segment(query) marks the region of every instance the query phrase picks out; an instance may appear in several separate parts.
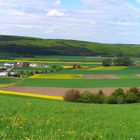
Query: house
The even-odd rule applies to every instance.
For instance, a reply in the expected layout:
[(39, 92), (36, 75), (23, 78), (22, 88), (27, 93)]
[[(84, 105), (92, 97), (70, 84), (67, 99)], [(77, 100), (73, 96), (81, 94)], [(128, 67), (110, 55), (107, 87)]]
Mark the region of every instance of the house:
[(4, 63), (4, 66), (7, 67), (14, 67), (16, 65), (13, 63)]
[(7, 69), (7, 67), (0, 67), (0, 71), (6, 71)]
[(49, 68), (49, 65), (45, 65), (44, 68)]
[(22, 68), (23, 67), (29, 67), (29, 63), (25, 62), (17, 62), (16, 67)]
[(46, 65), (44, 64), (36, 63), (33, 63), (29, 64), (29, 67), (34, 68), (46, 68)]
[(0, 72), (0, 76), (8, 76), (8, 72)]
[(16, 72), (9, 72), (8, 76), (17, 77), (23, 77), (20, 75)]
[(40, 66), (36, 63), (32, 63), (28, 65), (30, 66), (28, 67), (36, 68)]

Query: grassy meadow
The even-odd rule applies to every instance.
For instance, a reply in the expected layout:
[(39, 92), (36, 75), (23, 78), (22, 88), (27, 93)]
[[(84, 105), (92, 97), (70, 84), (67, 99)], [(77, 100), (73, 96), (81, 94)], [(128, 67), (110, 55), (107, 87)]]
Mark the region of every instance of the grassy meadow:
[(139, 131), (140, 127), (140, 123), (139, 119), (140, 113), (140, 104), (126, 105), (103, 105), (68, 103), (61, 101), (52, 101), (41, 99), (32, 98), (26, 97), (22, 97), (10, 95), (0, 95), (0, 139), (3, 140), (42, 140), (46, 139), (51, 140), (75, 140), (79, 139), (86, 140), (140, 140), (140, 135)]
[(129, 79), (94, 79), (96, 80), (92, 79), (87, 80), (83, 79), (48, 79), (40, 78), (42, 79), (36, 78), (28, 78), (24, 80), (20, 83), (16, 85), (21, 86), (38, 87), (55, 87), (72, 88), (97, 88), (101, 87), (99, 88), (106, 87), (139, 87), (140, 85), (140, 79), (135, 79), (131, 78), (130, 80), (132, 81), (128, 82)]

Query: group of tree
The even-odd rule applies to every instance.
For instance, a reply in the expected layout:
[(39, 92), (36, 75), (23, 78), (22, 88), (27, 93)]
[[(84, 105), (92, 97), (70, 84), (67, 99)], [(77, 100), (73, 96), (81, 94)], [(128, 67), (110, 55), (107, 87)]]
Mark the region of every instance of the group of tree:
[(113, 59), (106, 59), (102, 60), (103, 67), (104, 66), (113, 66), (111, 65), (118, 66), (133, 66), (134, 65), (134, 61), (132, 61), (129, 57), (125, 56), (121, 56), (123, 57), (117, 57)]
[(70, 102), (76, 102), (87, 103), (104, 104), (118, 104), (135, 103), (140, 103), (140, 90), (137, 88), (131, 88), (127, 91), (125, 92), (123, 89), (119, 88), (120, 89), (116, 89), (113, 93), (108, 96), (107, 97), (101, 89), (98, 93), (92, 93), (88, 91), (86, 91), (82, 93), (81, 94), (79, 90), (77, 90), (71, 89), (66, 92), (64, 96), (64, 100)]

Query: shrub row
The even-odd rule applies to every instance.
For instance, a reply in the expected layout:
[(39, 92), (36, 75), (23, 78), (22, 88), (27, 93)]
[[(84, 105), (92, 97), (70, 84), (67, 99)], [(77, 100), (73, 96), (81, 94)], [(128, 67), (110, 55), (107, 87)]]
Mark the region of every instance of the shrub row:
[(110, 104), (117, 104), (134, 103), (139, 103), (140, 101), (140, 90), (137, 88), (130, 88), (128, 91), (124, 92), (124, 90), (120, 88), (119, 88), (117, 89), (113, 92), (113, 93), (108, 96), (105, 95), (101, 89), (98, 93), (95, 94), (95, 93), (88, 92), (90, 91), (85, 91), (82, 93), (81, 94), (79, 90), (77, 90), (71, 89), (66, 92), (64, 96), (64, 100), (70, 102), (75, 102), (88, 103), (105, 104), (105, 103)]

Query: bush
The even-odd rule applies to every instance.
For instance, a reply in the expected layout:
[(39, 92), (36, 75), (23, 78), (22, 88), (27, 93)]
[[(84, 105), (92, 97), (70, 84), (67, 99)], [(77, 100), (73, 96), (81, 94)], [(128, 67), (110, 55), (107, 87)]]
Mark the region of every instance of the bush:
[(105, 66), (111, 66), (112, 64), (112, 59), (105, 59), (103, 60), (102, 61), (102, 65)]
[(126, 99), (126, 103), (137, 103), (138, 101), (138, 97), (135, 95), (136, 94), (130, 91), (129, 90), (126, 94), (125, 101)]
[(113, 60), (115, 66), (130, 66), (134, 65), (134, 63), (130, 58), (126, 56), (121, 56), (123, 57), (119, 57)]
[(97, 93), (96, 98), (97, 103), (101, 104), (106, 103), (106, 97), (103, 92), (102, 90), (101, 90)]
[(140, 90), (137, 88), (130, 88), (129, 91), (134, 93), (134, 94), (140, 98)]
[(64, 100), (70, 102), (79, 102), (80, 97), (80, 93), (79, 90), (78, 90), (71, 89), (67, 91), (64, 96)]
[(126, 95), (123, 90), (124, 89), (118, 88), (120, 89), (116, 89), (109, 97), (105, 96), (102, 90), (101, 90), (96, 94), (95, 94), (90, 93), (92, 92), (86, 91), (81, 94), (80, 94), (79, 90), (76, 90), (72, 89), (66, 92), (66, 94), (64, 96), (64, 100), (70, 102), (74, 102), (91, 103), (96, 103), (101, 104), (105, 103), (112, 104), (118, 104), (131, 103), (135, 103), (140, 102), (140, 92), (138, 88), (130, 88), (126, 93)]
[(135, 94), (137, 98), (137, 102), (140, 102), (140, 92), (139, 88), (130, 88), (128, 92), (131, 92)]
[(79, 101), (83, 103), (90, 103), (94, 102), (94, 96), (91, 92), (87, 91), (83, 92), (81, 95), (80, 93), (80, 97)]
[(125, 95), (123, 89), (119, 88), (120, 89), (116, 89), (108, 98), (108, 103), (113, 104), (121, 104), (125, 103)]

